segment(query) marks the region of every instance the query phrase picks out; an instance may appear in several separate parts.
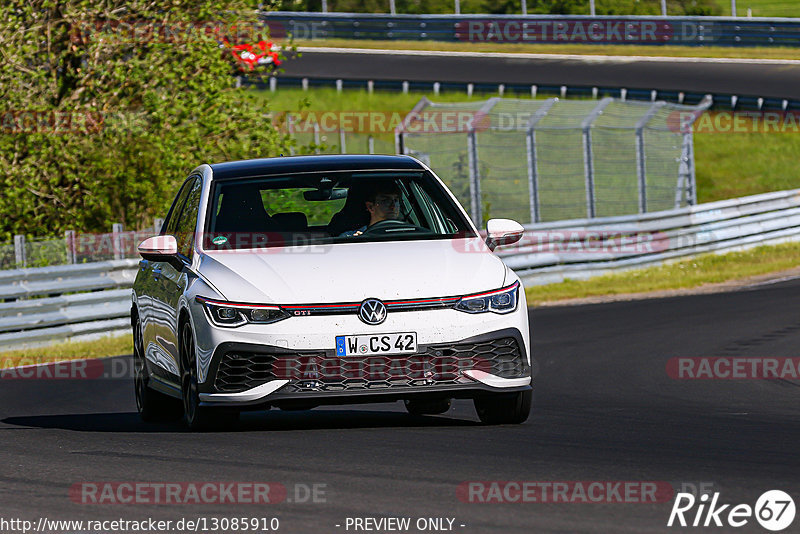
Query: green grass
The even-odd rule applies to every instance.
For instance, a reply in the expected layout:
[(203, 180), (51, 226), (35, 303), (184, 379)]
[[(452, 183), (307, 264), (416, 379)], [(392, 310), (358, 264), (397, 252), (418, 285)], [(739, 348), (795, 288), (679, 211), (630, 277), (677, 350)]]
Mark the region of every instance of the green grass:
[(568, 280), (561, 283), (528, 287), (526, 293), (529, 304), (539, 304), (567, 299), (649, 292), (654, 291), (701, 287), (706, 284), (710, 284), (743, 279), (754, 276), (791, 269), (800, 265), (800, 243), (788, 243), (774, 246), (763, 246), (744, 251), (721, 254), (707, 254), (670, 264), (597, 277), (582, 281)]
[(697, 173), (698, 202), (708, 202), (772, 191), (800, 188), (800, 168), (797, 164), (797, 156), (800, 152), (800, 132), (795, 133), (699, 133), (694, 136)]
[(68, 342), (43, 347), (0, 352), (0, 369), (50, 362), (78, 359), (99, 358), (133, 353), (133, 342), (130, 334), (115, 336), (107, 336), (96, 340)]
[[(746, 58), (753, 59), (787, 59), (800, 60), (800, 48), (780, 47), (754, 47), (750, 48), (702, 46), (669, 46), (572, 44), (482, 43), (426, 41), (396, 41), (328, 39), (311, 41), (297, 41), (297, 46), (411, 50), (453, 51), (477, 53), (493, 52), (510, 53), (563, 54), (680, 57)], [(796, 16), (800, 16), (800, 2), (795, 9)]]
[[(753, 17), (800, 17), (800, 3), (796, 0), (737, 0), (736, 4), (737, 8), (737, 16), (746, 16), (748, 8), (751, 8)], [(719, 2), (723, 9), (723, 15), (731, 15), (730, 2), (724, 0)]]

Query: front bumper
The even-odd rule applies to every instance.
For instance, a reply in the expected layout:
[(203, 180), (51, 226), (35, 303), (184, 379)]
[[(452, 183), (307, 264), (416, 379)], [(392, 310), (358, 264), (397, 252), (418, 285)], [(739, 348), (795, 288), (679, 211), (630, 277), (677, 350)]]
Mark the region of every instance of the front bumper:
[(214, 352), (208, 372), (208, 380), (200, 386), (200, 400), (203, 405), (253, 407), (358, 403), (365, 402), (383, 402), (420, 397), (437, 398), (472, 398), (489, 393), (530, 390), (531, 372), (525, 340), (517, 328), (506, 328), (454, 342), (419, 345), (417, 354), (402, 356), (337, 357), (334, 350), (295, 350), (274, 346), (236, 342), (222, 342)]

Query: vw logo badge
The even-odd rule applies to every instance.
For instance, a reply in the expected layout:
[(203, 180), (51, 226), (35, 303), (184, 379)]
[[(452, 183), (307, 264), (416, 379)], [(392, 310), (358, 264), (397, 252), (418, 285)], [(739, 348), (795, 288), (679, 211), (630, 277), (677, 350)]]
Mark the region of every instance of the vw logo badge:
[(382, 323), (385, 321), (387, 313), (385, 305), (380, 300), (374, 299), (368, 299), (361, 303), (359, 310), (359, 318), (365, 323), (371, 325), (377, 325)]

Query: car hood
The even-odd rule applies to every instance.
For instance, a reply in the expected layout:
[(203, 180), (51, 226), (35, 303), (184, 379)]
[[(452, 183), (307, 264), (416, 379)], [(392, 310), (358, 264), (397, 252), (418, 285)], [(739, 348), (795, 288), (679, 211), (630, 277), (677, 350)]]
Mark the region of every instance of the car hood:
[(447, 240), (356, 243), (223, 252), (207, 250), (200, 258), (198, 272), (222, 293), (222, 297), (230, 301), (287, 304), (338, 302), (358, 302), (367, 298), (398, 299), (462, 295), (502, 287), (507, 270), (501, 260), (489, 251), (479, 238)]

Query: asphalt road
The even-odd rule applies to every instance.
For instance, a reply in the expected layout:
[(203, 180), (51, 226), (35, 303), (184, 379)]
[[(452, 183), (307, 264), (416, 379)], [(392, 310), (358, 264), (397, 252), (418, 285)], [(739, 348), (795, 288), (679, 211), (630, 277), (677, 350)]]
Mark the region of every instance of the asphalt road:
[(800, 62), (715, 62), (692, 60), (665, 61), (639, 58), (607, 59), (596, 57), (543, 59), (511, 54), (498, 55), (484, 54), (445, 54), (324, 51), (306, 48), (300, 58), (291, 59), (284, 64), (286, 76), (338, 79), (449, 82), (499, 84), (525, 84), (611, 87), (671, 91), (703, 92), (794, 99), (800, 98)]
[[(142, 519), (150, 517), (176, 521), (182, 517), (279, 517), (281, 533), (344, 532), (348, 516), (455, 517), (454, 531), (466, 533), (557, 532), (658, 532), (701, 529), (667, 529), (666, 524), (673, 501), (652, 504), (520, 503), (464, 503), (457, 498), (457, 487), (464, 481), (664, 481), (677, 490), (685, 483), (708, 483), (724, 502), (753, 504), (765, 490), (782, 489), (800, 502), (800, 418), (798, 381), (721, 380), (677, 381), (666, 376), (666, 360), (679, 356), (796, 356), (800, 340), (800, 283), (794, 281), (733, 293), (573, 307), (532, 309), (534, 356), (540, 365), (533, 416), (522, 426), (481, 427), (469, 402), (458, 401), (445, 416), (413, 417), (405, 414), (401, 404), (321, 408), (306, 412), (271, 412), (247, 415), (233, 431), (190, 435), (180, 424), (146, 425), (137, 420), (130, 380), (0, 380), (0, 518), (49, 519)], [(84, 504), (70, 500), (69, 489), (76, 483), (107, 481), (172, 482), (207, 481), (267, 481), (283, 483), (294, 502), (297, 485), (323, 484), (317, 503), (285, 502), (267, 505), (184, 504), (180, 505)], [(753, 522), (737, 532), (765, 532)]]

